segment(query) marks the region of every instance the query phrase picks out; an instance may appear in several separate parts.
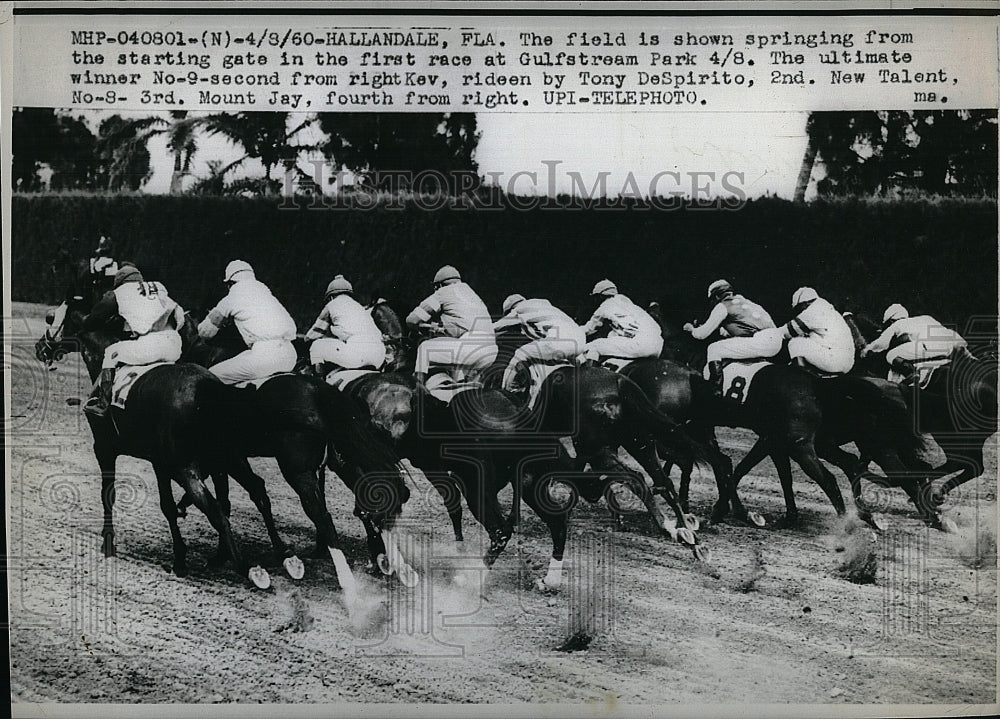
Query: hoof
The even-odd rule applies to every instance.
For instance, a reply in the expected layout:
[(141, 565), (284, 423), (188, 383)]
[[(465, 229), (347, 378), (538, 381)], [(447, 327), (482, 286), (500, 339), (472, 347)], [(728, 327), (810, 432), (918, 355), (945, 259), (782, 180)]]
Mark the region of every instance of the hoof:
[(712, 556), (711, 550), (704, 546), (699, 544), (694, 546), (692, 549), (696, 560), (703, 563), (710, 563)]
[(414, 588), (420, 583), (420, 577), (418, 572), (408, 565), (404, 563), (398, 570), (397, 575), (405, 587), (410, 588)]
[(555, 594), (559, 592), (559, 587), (547, 585), (543, 577), (535, 580), (535, 589), (543, 594), (550, 595)]
[(701, 528), (701, 524), (699, 519), (694, 515), (687, 512), (687, 510), (684, 510), (684, 515), (685, 521), (691, 530), (697, 532)]
[(116, 548), (114, 538), (113, 536), (104, 536), (102, 543), (102, 552), (104, 557), (108, 558), (116, 556)]
[(958, 534), (958, 527), (952, 520), (945, 518), (937, 517), (936, 520), (930, 520), (927, 522), (928, 526), (932, 528), (948, 534)]
[(686, 528), (678, 528), (676, 531), (677, 537), (677, 541), (690, 546), (693, 546), (697, 544), (697, 538), (694, 532)]
[(300, 580), (304, 577), (305, 569), (303, 562), (298, 557), (294, 555), (283, 560), (283, 567), (291, 579), (296, 580)]
[(188, 569), (185, 564), (175, 563), (171, 570), (176, 577), (181, 578), (188, 576)]
[(270, 588), (271, 582), (269, 575), (266, 570), (259, 566), (250, 567), (248, 574), (248, 578), (257, 588), (262, 590)]
[(766, 526), (766, 520), (762, 514), (758, 512), (754, 511), (747, 511), (747, 519), (750, 523), (759, 528)]
[(889, 525), (885, 517), (880, 514), (872, 513), (865, 515), (860, 515), (862, 520), (866, 523), (873, 529), (878, 532), (885, 532)]
[(392, 570), (387, 555), (384, 553), (380, 553), (376, 559), (376, 565), (383, 575), (388, 576), (392, 574)]

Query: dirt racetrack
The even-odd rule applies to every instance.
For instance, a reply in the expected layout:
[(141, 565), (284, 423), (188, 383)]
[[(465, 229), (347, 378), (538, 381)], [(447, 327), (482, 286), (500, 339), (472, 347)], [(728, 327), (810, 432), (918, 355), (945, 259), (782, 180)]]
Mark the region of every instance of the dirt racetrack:
[[(484, 534), (466, 510), (467, 557), (455, 555), (446, 514), (436, 493), (420, 477), (404, 515), (409, 540), (403, 547), (424, 577), (415, 591), (367, 574), (362, 525), (351, 514), (351, 495), (335, 477), (328, 477), (328, 504), (367, 599), (367, 616), (349, 619), (330, 560), (311, 559), (312, 527), (271, 460), (253, 460), (268, 485), (279, 529), (307, 564), (306, 578), (294, 583), (271, 554), (262, 522), (243, 490), (233, 486), (233, 527), (249, 555), (260, 557), (274, 580), (271, 590), (257, 591), (231, 569), (206, 566), (217, 539), (206, 519), (193, 508), (181, 523), (193, 572), (180, 580), (166, 570), (172, 558), (168, 527), (160, 511), (151, 466), (128, 457), (118, 460), (117, 559), (99, 555), (100, 481), (84, 414), (65, 400), (85, 397), (90, 383), (76, 353), (49, 372), (34, 358), (32, 344), (42, 331), (44, 307), (16, 303), (10, 331), (12, 384), (8, 494), (12, 701), (17, 702), (583, 702), (610, 708), (621, 704), (736, 703), (823, 703), (992, 704), (996, 701), (996, 447), (990, 448), (986, 476), (952, 493), (946, 513), (960, 529), (952, 536), (925, 529), (899, 489), (875, 495), (891, 527), (880, 537), (836, 518), (824, 495), (796, 467), (795, 478), (802, 524), (795, 530), (773, 528), (784, 507), (773, 466), (764, 462), (740, 487), (745, 504), (769, 518), (766, 529), (724, 524), (700, 533), (713, 555), (711, 565), (697, 564), (689, 551), (659, 535), (644, 514), (628, 518), (628, 532), (614, 532), (604, 504), (578, 506), (571, 519), (566, 586), (560, 594), (546, 597), (530, 587), (544, 573), (549, 553), (548, 534), (531, 509), (522, 509), (521, 548), (510, 547), (484, 581), (483, 599), (472, 568)], [(716, 493), (710, 475), (694, 477), (691, 510), (705, 518)], [(737, 460), (750, 444), (749, 432), (721, 431), (722, 446)], [(578, 628), (594, 637), (586, 651), (555, 651)], [(875, 582), (852, 584), (837, 569), (849, 559)], [(846, 499), (851, 495), (845, 477), (838, 475)]]

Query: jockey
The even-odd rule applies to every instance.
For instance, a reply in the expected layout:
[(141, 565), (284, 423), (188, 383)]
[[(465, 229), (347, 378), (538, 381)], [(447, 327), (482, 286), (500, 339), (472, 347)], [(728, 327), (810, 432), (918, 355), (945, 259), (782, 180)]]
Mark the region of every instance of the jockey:
[(98, 329), (117, 317), (124, 319), (124, 329), (130, 338), (110, 345), (105, 350), (101, 372), (90, 397), (83, 410), (94, 417), (105, 417), (109, 407), (115, 370), (119, 365), (145, 365), (160, 362), (175, 362), (181, 357), (181, 338), (177, 330), (184, 322), (184, 310), (170, 297), (162, 283), (145, 281), (139, 270), (134, 265), (124, 265), (115, 275), (112, 290), (108, 291), (94, 307), (83, 323), (84, 331)]
[(906, 308), (899, 304), (893, 304), (886, 309), (883, 318), (884, 332), (861, 351), (861, 356), (888, 351), (886, 358), (887, 363), (902, 375), (907, 376), (912, 373), (913, 364), (929, 360), (949, 358), (953, 352), (967, 349), (967, 343), (959, 334), (947, 328), (932, 317), (925, 315), (911, 317)]
[(555, 307), (547, 299), (527, 299), (519, 294), (512, 294), (504, 300), (503, 307), (504, 316), (492, 325), (495, 330), (520, 325), (531, 341), (516, 350), (503, 375), (502, 388), (514, 391), (518, 366), (534, 363), (558, 362), (577, 357), (587, 341), (584, 332), (567, 314)]
[(96, 284), (100, 282), (103, 277), (109, 276), (114, 277), (119, 268), (118, 264), (113, 257), (113, 248), (111, 238), (103, 234), (89, 261), (89, 270), (92, 281)]
[(318, 375), (323, 373), (321, 365), (326, 361), (346, 369), (366, 368), (379, 369), (385, 361), (386, 350), (382, 334), (371, 315), (353, 296), (353, 285), (341, 275), (337, 275), (328, 285), (325, 296), (326, 302), (320, 314), (305, 336), (306, 341), (310, 342), (310, 360)]
[(407, 327), (416, 328), (433, 320), (439, 320), (443, 334), (422, 341), (417, 350), (415, 377), (418, 385), (424, 386), (431, 364), (464, 369), (475, 373), (488, 367), (495, 361), (498, 350), (489, 312), (485, 304), (470, 286), (462, 281), (459, 271), (451, 266), (443, 266), (434, 276), (434, 292), (419, 304), (406, 318)]
[(212, 366), (209, 370), (227, 384), (266, 378), (274, 374), (293, 371), (296, 361), (296, 352), (292, 342), (296, 335), (296, 327), (293, 319), (267, 286), (256, 279), (253, 268), (245, 261), (233, 260), (226, 267), (224, 279), (229, 288), (228, 293), (198, 326), (199, 337), (211, 339), (227, 321), (232, 321), (249, 348), (236, 356)]
[(795, 315), (782, 329), (785, 338), (789, 338), (788, 351), (793, 362), (805, 362), (823, 373), (845, 374), (852, 369), (855, 359), (855, 351), (853, 339), (850, 329), (843, 317), (828, 301), (819, 297), (815, 290), (809, 287), (801, 287), (793, 294), (792, 303)]
[(759, 305), (736, 293), (727, 280), (717, 280), (708, 286), (708, 299), (717, 301), (706, 322), (698, 326), (688, 323), (682, 328), (698, 340), (706, 340), (718, 331), (725, 338), (712, 342), (707, 348), (706, 379), (717, 383), (721, 380), (723, 360), (740, 360), (774, 356), (780, 351), (783, 340), (782, 332), (776, 329), (770, 314)]
[(610, 324), (611, 329), (607, 337), (591, 340), (584, 346), (584, 359), (611, 357), (633, 359), (659, 356), (663, 346), (663, 339), (660, 326), (646, 311), (636, 305), (626, 296), (618, 293), (617, 287), (609, 279), (598, 281), (591, 293), (592, 297), (604, 298), (583, 329), (586, 336), (592, 335), (605, 323)]

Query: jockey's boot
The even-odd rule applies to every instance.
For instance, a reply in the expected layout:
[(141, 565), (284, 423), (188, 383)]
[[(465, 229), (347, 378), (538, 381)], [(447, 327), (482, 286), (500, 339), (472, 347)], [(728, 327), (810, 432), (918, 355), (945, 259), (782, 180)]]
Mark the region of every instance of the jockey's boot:
[(110, 404), (111, 394), (114, 376), (114, 368), (103, 368), (94, 387), (90, 397), (83, 407), (85, 413), (96, 418), (104, 418), (107, 414)]
[(580, 354), (577, 358), (577, 364), (581, 367), (598, 367), (600, 357), (598, 352), (591, 349)]
[(917, 372), (913, 363), (898, 356), (890, 365), (893, 371), (902, 378), (899, 383), (905, 385), (912, 385), (916, 379)]
[(712, 387), (713, 393), (717, 396), (722, 396), (722, 389), (723, 375), (722, 371), (723, 363), (722, 361), (712, 361), (708, 363), (708, 371), (709, 375), (708, 380)]

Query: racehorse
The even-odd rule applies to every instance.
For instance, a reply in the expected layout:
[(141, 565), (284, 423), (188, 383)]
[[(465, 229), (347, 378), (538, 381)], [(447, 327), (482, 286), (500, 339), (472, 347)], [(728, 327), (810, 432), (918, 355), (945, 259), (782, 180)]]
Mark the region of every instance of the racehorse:
[[(998, 369), (995, 343), (971, 347), (971, 351), (954, 353), (950, 363), (935, 370), (926, 387), (921, 388), (917, 382), (901, 389), (910, 408), (918, 431), (930, 434), (945, 454), (946, 462), (931, 471), (928, 476), (931, 481), (957, 473), (934, 490), (931, 501), (936, 505), (942, 504), (948, 493), (957, 487), (982, 475), (984, 471), (984, 445), (997, 431), (997, 387)], [(855, 346), (859, 352), (880, 333), (877, 325), (860, 314), (846, 317), (855, 337)], [(888, 368), (884, 354), (870, 354), (864, 367), (869, 371), (884, 375)]]
[[(296, 373), (272, 377), (255, 389), (233, 389), (226, 409), (229, 413), (228, 473), (245, 486), (249, 483), (263, 487), (263, 482), (250, 468), (247, 457), (275, 457), (283, 476), (298, 494), (304, 510), (317, 529), (317, 553), (330, 553), (350, 603), (353, 598), (353, 582), (325, 501), (325, 467), (332, 469), (356, 496), (355, 512), (365, 527), (369, 552), (373, 563), (386, 574), (398, 573), (405, 585), (414, 586), (420, 579), (399, 552), (391, 535), (391, 523), (409, 497), (396, 453), (369, 426), (371, 418), (364, 407), (318, 379)], [(182, 359), (211, 365), (238, 353), (245, 346), (231, 327), (224, 328), (208, 343), (197, 336), (195, 319), (188, 314), (181, 333), (184, 345)], [(226, 475), (221, 473), (213, 477), (218, 493), (228, 493)], [(187, 504), (189, 498), (181, 497), (180, 508)]]
[[(205, 369), (187, 363), (155, 367), (136, 380), (125, 409), (112, 407), (105, 418), (87, 417), (94, 439), (94, 452), (101, 470), (103, 515), (102, 546), (105, 557), (116, 556), (113, 514), (115, 499), (115, 464), (118, 456), (127, 455), (151, 461), (156, 475), (161, 508), (170, 526), (174, 555), (173, 571), (178, 577), (187, 575), (186, 548), (179, 530), (170, 481), (178, 482), (206, 516), (220, 536), (218, 560), (229, 557), (239, 571), (247, 576), (256, 586), (264, 588), (271, 582), (262, 567), (249, 567), (233, 536), (227, 516), (203, 484), (203, 476), (221, 466), (220, 448), (224, 441), (212, 411), (227, 388)], [(70, 343), (81, 352), (92, 381), (100, 372), (105, 349), (121, 337), (115, 328), (81, 332), (85, 300), (81, 298), (63, 307), (59, 324), (49, 328), (36, 345), (36, 357), (50, 363), (56, 348)], [(55, 315), (51, 312), (47, 319), (51, 322)]]
[[(613, 483), (622, 483), (641, 499), (659, 528), (688, 545), (699, 559), (707, 556), (692, 529), (697, 521), (682, 510), (670, 481), (665, 475), (657, 453), (658, 448), (692, 462), (708, 460), (725, 488), (729, 470), (712, 451), (689, 437), (672, 418), (661, 412), (637, 384), (628, 377), (600, 367), (561, 366), (554, 369), (541, 384), (536, 402), (526, 416), (531, 430), (544, 435), (570, 437), (576, 454), (573, 467), (576, 477), (570, 484), (592, 503), (606, 494), (613, 514), (620, 517), (610, 491)], [(651, 477), (655, 490), (663, 495), (676, 517), (676, 533), (670, 530), (643, 477), (622, 463), (617, 454), (619, 448), (625, 449)], [(487, 382), (495, 382), (501, 375), (514, 350), (529, 339), (515, 327), (497, 337), (501, 350), (487, 377)], [(527, 406), (527, 392), (511, 394), (520, 406)], [(583, 472), (588, 463), (592, 472)]]
[[(820, 460), (818, 449), (828, 456), (844, 461), (836, 441), (823, 435), (824, 408), (831, 422), (830, 426), (846, 431), (851, 440), (864, 444), (884, 464), (883, 469), (903, 479), (904, 488), (916, 502), (921, 493), (910, 470), (923, 465), (919, 458), (923, 443), (909, 431), (900, 406), (893, 400), (891, 388), (854, 377), (820, 378), (799, 365), (771, 364), (759, 369), (747, 391), (741, 391), (742, 403), (718, 396), (700, 375), (691, 379), (700, 386), (692, 412), (698, 423), (713, 426), (722, 425), (752, 429), (760, 439), (752, 452), (734, 471), (732, 483), (734, 497), (740, 480), (752, 466), (769, 453), (775, 458), (786, 506), (786, 514), (781, 523), (787, 526), (797, 523), (797, 510), (792, 489), (789, 459), (793, 459), (823, 489), (838, 515), (844, 515), (846, 508), (836, 479)], [(668, 326), (665, 335), (676, 339), (665, 343), (664, 353), (680, 351), (691, 357), (690, 343), (680, 338), (682, 330)], [(878, 526), (867, 506), (857, 505), (859, 516), (869, 523)], [(690, 472), (682, 474), (681, 497), (686, 498)], [(690, 362), (693, 370), (699, 371), (704, 362), (704, 349), (696, 361)]]

